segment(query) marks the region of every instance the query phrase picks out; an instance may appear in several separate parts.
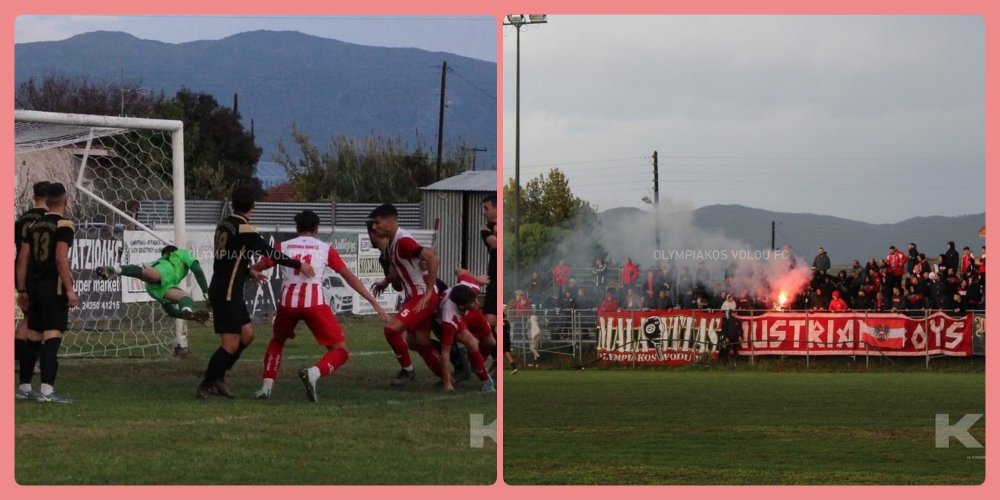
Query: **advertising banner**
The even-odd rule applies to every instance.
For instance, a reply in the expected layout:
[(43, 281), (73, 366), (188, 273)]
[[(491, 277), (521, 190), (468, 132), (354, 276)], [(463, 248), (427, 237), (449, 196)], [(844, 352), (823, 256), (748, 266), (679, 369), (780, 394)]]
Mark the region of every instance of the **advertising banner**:
[(98, 277), (94, 271), (98, 267), (120, 265), (123, 252), (123, 240), (105, 227), (89, 228), (83, 225), (76, 227), (74, 241), (69, 254), (70, 266), (74, 280), (74, 290), (79, 299), (78, 307), (70, 309), (69, 317), (71, 321), (89, 321), (113, 318), (117, 316), (122, 303), (121, 280), (104, 280)]

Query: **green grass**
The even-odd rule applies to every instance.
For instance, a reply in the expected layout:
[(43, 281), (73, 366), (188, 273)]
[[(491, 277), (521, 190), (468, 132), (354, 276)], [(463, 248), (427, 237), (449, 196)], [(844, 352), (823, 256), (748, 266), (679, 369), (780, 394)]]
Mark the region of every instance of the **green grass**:
[[(527, 371), (504, 378), (504, 482), (512, 484), (981, 484), (985, 478), (985, 449), (967, 449), (952, 438), (950, 448), (935, 448), (935, 413), (949, 413), (953, 424), (965, 413), (985, 413), (985, 376), (983, 372), (829, 373), (778, 372), (747, 370), (590, 370), (582, 371)], [(985, 446), (985, 416), (972, 427), (970, 433)]]
[(496, 398), (478, 393), (479, 383), (467, 382), (453, 396), (442, 393), (416, 353), (417, 384), (400, 390), (387, 385), (398, 366), (375, 320), (341, 320), (353, 355), (340, 372), (319, 382), (319, 403), (309, 403), (295, 372), (317, 360), (321, 351), (303, 325), (296, 339), (288, 343), (272, 401), (252, 400), (253, 392), (259, 388), (263, 353), (270, 335), (270, 325), (256, 325), (257, 339), (226, 379), (237, 400), (193, 398), (207, 360), (218, 344), (218, 337), (202, 327), (194, 328), (189, 338), (195, 355), (185, 360), (93, 359), (61, 359), (57, 390), (75, 399), (73, 405), (48, 405), (25, 401), (16, 403), (15, 478), (19, 484), (454, 484), (492, 484), (496, 478), (496, 444), (488, 438), (482, 448), (469, 448), (470, 414), (482, 414), (487, 425), (496, 418)]

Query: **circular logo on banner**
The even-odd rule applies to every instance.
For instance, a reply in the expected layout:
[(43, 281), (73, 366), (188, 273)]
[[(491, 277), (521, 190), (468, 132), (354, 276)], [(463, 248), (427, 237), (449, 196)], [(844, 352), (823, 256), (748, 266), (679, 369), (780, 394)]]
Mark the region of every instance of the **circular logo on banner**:
[(649, 317), (644, 320), (642, 329), (645, 336), (648, 340), (659, 340), (662, 334), (662, 327), (661, 323), (657, 317)]

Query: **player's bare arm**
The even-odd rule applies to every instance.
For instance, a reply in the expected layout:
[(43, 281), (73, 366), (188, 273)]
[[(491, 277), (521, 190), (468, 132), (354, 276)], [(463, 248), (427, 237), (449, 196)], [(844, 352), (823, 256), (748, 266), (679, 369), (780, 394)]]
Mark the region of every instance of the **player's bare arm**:
[(298, 269), (300, 273), (309, 278), (315, 277), (315, 272), (310, 264), (293, 259), (284, 253), (269, 246), (257, 232), (250, 233), (241, 233), (246, 235), (246, 239), (247, 247), (263, 255), (278, 265)]
[(433, 292), (438, 275), (440, 260), (437, 254), (433, 249), (424, 247), (420, 253), (420, 260), (427, 273), (425, 278), (427, 285), (427, 293), (425, 293), (418, 303), (417, 308), (422, 310), (429, 304), (430, 297)]
[(56, 243), (56, 261), (59, 278), (66, 291), (69, 307), (76, 307), (78, 304), (78, 298), (73, 288), (73, 280), (69, 260), (69, 245), (65, 242), (60, 241)]
[(401, 291), (403, 287), (395, 285), (401, 280), (397, 269), (393, 265), (389, 269), (389, 274), (382, 280), (373, 284), (372, 291), (375, 297), (380, 296), (386, 288), (388, 288), (391, 283), (395, 291)]
[(18, 294), (18, 305), (23, 310), (27, 309), (28, 305), (28, 296), (25, 292), (26, 280), (30, 247), (26, 240), (21, 246), (21, 250), (18, 256), (16, 268), (16, 286)]
[(470, 276), (474, 278), (479, 285), (486, 285), (491, 281), (488, 275), (477, 275), (466, 269), (460, 267), (456, 267), (453, 274), (457, 277), (465, 274)]
[(372, 306), (376, 312), (384, 321), (388, 323), (391, 317), (384, 309), (375, 297), (353, 273), (345, 267), (338, 270), (335, 269), (352, 289), (366, 299)]
[(497, 249), (498, 242), (498, 238), (490, 227), (484, 224), (481, 228), (481, 233), (484, 235), (489, 234), (489, 236), (485, 236), (483, 240), (488, 248), (488, 249), (492, 251)]
[(276, 265), (275, 262), (265, 256), (261, 259), (249, 269), (249, 275), (251, 279), (258, 283), (265, 283), (268, 279), (264, 272), (265, 271), (272, 268)]

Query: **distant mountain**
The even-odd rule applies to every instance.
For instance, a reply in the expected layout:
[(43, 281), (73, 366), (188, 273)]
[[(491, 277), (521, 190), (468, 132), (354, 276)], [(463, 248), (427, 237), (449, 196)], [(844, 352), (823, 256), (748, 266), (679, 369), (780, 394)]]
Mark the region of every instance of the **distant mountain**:
[(183, 86), (215, 96), (220, 103), (231, 107), (234, 93), (239, 95), (239, 110), (248, 129), (252, 118), (258, 145), (264, 148), (263, 162), (272, 160), (279, 140), (289, 144), (292, 123), (303, 129), (317, 146), (325, 148), (334, 136), (368, 137), (372, 135), (399, 138), (408, 150), (421, 146), (425, 151), (436, 152), (442, 63), (446, 60), (450, 71), (447, 79), (444, 145), (446, 153), (461, 146), (489, 148), (488, 154), (478, 154), (479, 169), (496, 167), (496, 63), (440, 52), (433, 52), (412, 48), (387, 48), (358, 45), (294, 32), (257, 31), (242, 33), (219, 40), (172, 44), (140, 39), (126, 33), (101, 31), (78, 35), (63, 41), (15, 44), (15, 84), (54, 73), (69, 76), (83, 75), (95, 81), (140, 80), (143, 87), (172, 95)]
[[(891, 224), (873, 224), (835, 217), (803, 213), (786, 213), (763, 210), (737, 205), (710, 205), (692, 211), (664, 216), (661, 222), (661, 249), (709, 250), (735, 240), (753, 249), (766, 249), (770, 247), (772, 220), (776, 223), (776, 246), (781, 247), (788, 243), (795, 252), (811, 261), (820, 246), (825, 248), (835, 266), (846, 265), (856, 258), (864, 263), (869, 257), (884, 258), (891, 244), (905, 251), (907, 243), (915, 242), (919, 251), (932, 258), (945, 251), (947, 241), (955, 241), (958, 250), (969, 245), (977, 255), (986, 241), (977, 234), (985, 224), (985, 213), (953, 217), (917, 217)], [(614, 255), (615, 251), (632, 255), (634, 259), (649, 263), (649, 249), (654, 248), (655, 217), (650, 213), (636, 208), (614, 208), (598, 214), (602, 227), (602, 241), (611, 242), (612, 258), (620, 262), (626, 255)]]

